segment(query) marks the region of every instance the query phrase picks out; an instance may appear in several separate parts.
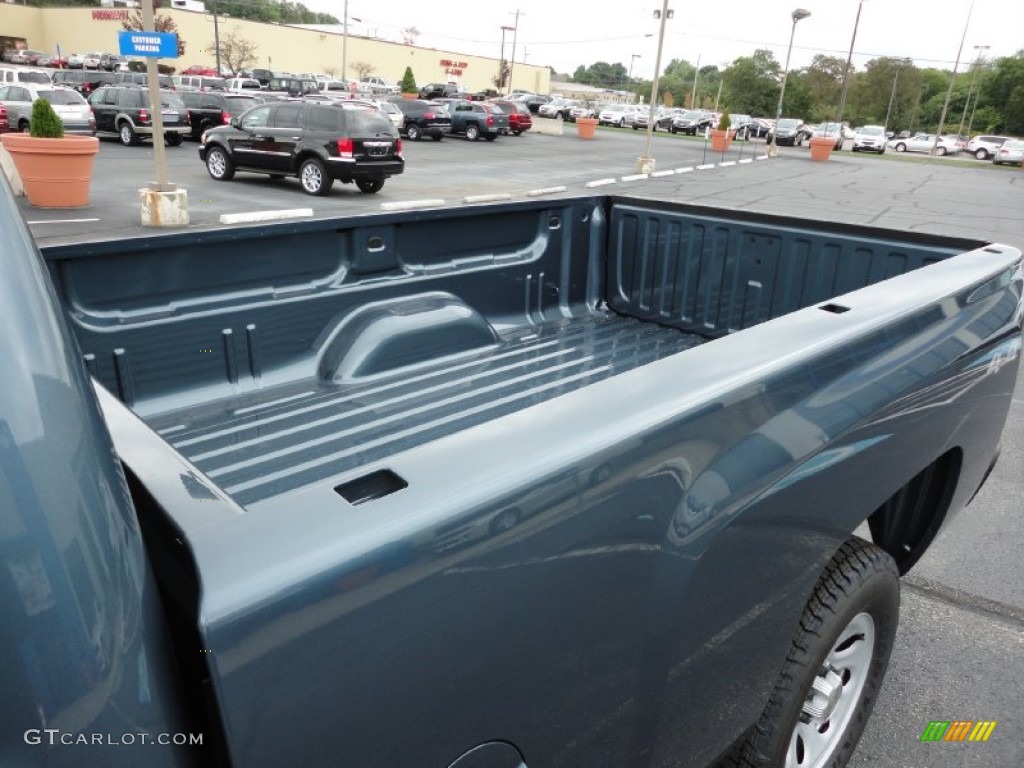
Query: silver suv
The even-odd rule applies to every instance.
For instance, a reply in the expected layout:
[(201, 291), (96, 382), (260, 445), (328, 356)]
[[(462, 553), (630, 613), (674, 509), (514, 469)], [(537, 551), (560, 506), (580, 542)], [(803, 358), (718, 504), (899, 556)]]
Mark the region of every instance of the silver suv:
[(967, 145), (966, 152), (973, 154), (978, 160), (987, 160), (993, 157), (1006, 141), (1011, 140), (1011, 137), (987, 135), (978, 135), (971, 139)]

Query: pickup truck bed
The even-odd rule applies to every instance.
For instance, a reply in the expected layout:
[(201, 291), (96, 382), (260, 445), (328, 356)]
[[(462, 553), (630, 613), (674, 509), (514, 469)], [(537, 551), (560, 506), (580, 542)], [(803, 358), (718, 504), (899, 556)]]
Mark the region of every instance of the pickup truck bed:
[(1021, 252), (1005, 246), (623, 198), (588, 197), (307, 222), (48, 248), (43, 252), (128, 479), (166, 609), (191, 714), (235, 765), (448, 766), (477, 745), (514, 745), (528, 765), (707, 765), (757, 719), (788, 650), (794, 626), (825, 564), (869, 514), (876, 539), (905, 571), (919, 557), (946, 517), (968, 503), (994, 462), (1021, 351)]

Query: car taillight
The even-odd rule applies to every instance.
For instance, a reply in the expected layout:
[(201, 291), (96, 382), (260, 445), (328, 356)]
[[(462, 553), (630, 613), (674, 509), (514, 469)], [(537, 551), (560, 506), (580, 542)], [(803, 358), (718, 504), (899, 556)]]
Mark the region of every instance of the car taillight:
[(139, 109), (139, 119), (140, 123), (149, 122), (150, 118), (149, 110), (144, 109)]
[(354, 144), (351, 138), (344, 138), (337, 141), (338, 153), (340, 157), (350, 158), (353, 157)]
[(225, 124), (229, 124), (231, 120), (231, 116), (227, 111), (223, 111), (221, 115), (222, 123)]
[(91, 87), (90, 83), (84, 81), (83, 86), (83, 90), (87, 93), (91, 92)]
[(435, 118), (435, 114), (431, 112), (425, 112), (423, 115), (424, 119), (429, 120), (431, 120)]
[(396, 139), (395, 147), (394, 151), (396, 156), (402, 156), (403, 146), (402, 139)]
[(488, 116), (486, 119), (486, 125), (491, 126), (494, 124), (494, 120), (493, 116)]

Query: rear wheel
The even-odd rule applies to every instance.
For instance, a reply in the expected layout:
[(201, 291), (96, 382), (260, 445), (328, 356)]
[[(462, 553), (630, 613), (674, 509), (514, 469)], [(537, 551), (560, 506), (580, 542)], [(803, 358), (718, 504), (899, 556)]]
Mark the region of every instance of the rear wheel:
[(983, 148), (979, 148), (975, 153), (975, 157), (979, 160), (988, 160), (989, 156), (988, 152)]
[(938, 146), (936, 150), (936, 154), (939, 156), (944, 156), (948, 153), (946, 147), (942, 146)]
[(26, 120), (21, 120), (18, 125), (18, 130), (23, 133), (29, 132), (30, 128), (29, 122)]
[(299, 169), (299, 177), (302, 188), (308, 194), (316, 196), (326, 195), (330, 190), (333, 183), (333, 178), (329, 176), (327, 167), (319, 158), (309, 157), (302, 162)]
[(437, 133), (439, 134), (433, 134), (431, 137), (433, 141), (437, 142), (441, 141), (444, 137), (443, 134)]
[(176, 147), (181, 145), (183, 141), (183, 138), (181, 134), (174, 133), (165, 135), (165, 140), (167, 144), (173, 147)]
[(466, 139), (472, 141), (476, 141), (480, 138), (480, 133), (479, 129), (477, 125), (471, 123), (467, 125), (465, 132)]
[(355, 181), (357, 187), (364, 193), (371, 194), (378, 192), (384, 185), (386, 179), (380, 178), (362, 178)]
[(130, 146), (138, 143), (138, 138), (131, 124), (123, 120), (118, 129), (119, 139), (124, 146)]
[(883, 549), (860, 539), (851, 538), (838, 550), (824, 570), (804, 611), (769, 701), (758, 722), (740, 749), (739, 766), (784, 766), (788, 768), (838, 768), (847, 764), (865, 727), (883, 681), (896, 634), (899, 608), (899, 577), (896, 563)]
[(895, 150), (899, 153), (901, 153), (906, 152), (907, 148), (905, 144), (901, 142), (902, 143), (897, 143), (895, 146)]
[(409, 140), (414, 141), (419, 141), (422, 136), (420, 128), (415, 124), (410, 124), (407, 128), (407, 136)]
[(512, 133), (515, 136), (519, 136), (522, 134), (522, 130), (513, 130)]
[(233, 163), (231, 159), (223, 148), (219, 146), (212, 146), (207, 149), (206, 158), (206, 164), (208, 172), (213, 179), (220, 181), (228, 181), (233, 178), (235, 171)]
[(482, 137), (487, 141), (492, 142), (497, 138), (497, 134), (486, 134)]

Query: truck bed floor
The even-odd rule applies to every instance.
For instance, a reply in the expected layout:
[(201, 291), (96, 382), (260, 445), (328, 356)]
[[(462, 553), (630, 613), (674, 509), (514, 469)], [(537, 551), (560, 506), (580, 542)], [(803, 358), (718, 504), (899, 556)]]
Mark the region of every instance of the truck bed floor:
[(337, 382), (307, 380), (222, 400), (207, 407), (150, 417), (151, 426), (239, 503), (248, 504), (294, 490), (384, 458), (417, 445), (457, 432), (696, 346), (706, 340), (699, 336), (620, 316), (597, 314), (506, 333), (497, 346), (474, 354), (361, 380)]

